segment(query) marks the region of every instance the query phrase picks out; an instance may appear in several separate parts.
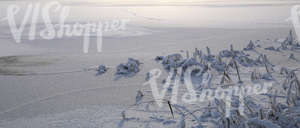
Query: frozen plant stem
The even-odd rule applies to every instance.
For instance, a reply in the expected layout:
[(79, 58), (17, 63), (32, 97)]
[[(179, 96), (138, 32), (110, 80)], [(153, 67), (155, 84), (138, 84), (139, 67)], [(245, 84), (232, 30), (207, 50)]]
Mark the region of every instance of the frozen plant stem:
[(208, 56), (212, 55), (211, 54), (210, 48), (208, 47), (206, 47)]
[(297, 77), (296, 74), (294, 75), (296, 84), (297, 84), (297, 89), (299, 90), (296, 91), (298, 95), (297, 94), (297, 98), (299, 98), (300, 88), (300, 82), (299, 82)]
[(189, 53), (189, 51), (187, 49), (186, 52), (187, 59), (190, 58)]
[(126, 119), (126, 115), (124, 110), (121, 114), (122, 115), (122, 119), (125, 120)]
[(268, 74), (270, 74), (269, 70), (268, 69), (267, 64), (265, 62), (265, 67)]
[(172, 107), (170, 101), (167, 101), (167, 102), (169, 106), (169, 108), (173, 118), (174, 120), (174, 115)]
[(220, 83), (220, 84), (224, 84), (226, 80), (227, 83), (230, 83), (232, 81), (230, 77), (226, 72), (226, 70), (224, 70), (222, 79)]
[(235, 66), (237, 73), (239, 81), (239, 83), (242, 83), (240, 76), (240, 75), (239, 71), (238, 66), (235, 60), (233, 58), (233, 62)]
[(263, 114), (263, 110), (261, 108), (259, 112), (260, 112), (260, 119), (263, 120), (264, 119)]
[(227, 124), (227, 128), (230, 128), (230, 120), (227, 116), (226, 118)]

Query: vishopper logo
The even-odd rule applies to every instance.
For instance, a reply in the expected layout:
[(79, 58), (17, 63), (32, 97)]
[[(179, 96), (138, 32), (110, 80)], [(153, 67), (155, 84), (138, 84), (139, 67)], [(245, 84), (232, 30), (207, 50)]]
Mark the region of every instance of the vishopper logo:
[[(66, 24), (65, 22), (68, 17), (70, 13), (70, 6), (62, 6), (59, 2), (54, 1), (48, 2), (44, 4), (38, 3), (34, 3), (28, 4), (27, 9), (21, 9), (21, 7), (17, 5), (12, 5), (8, 6), (7, 11), (7, 17), (2, 19), (1, 21), (7, 20), (13, 37), (16, 43), (21, 43), (22, 39), (22, 36), (26, 26), (29, 26), (29, 30), (28, 39), (31, 40), (35, 40), (38, 35), (43, 39), (49, 40), (53, 39), (57, 39), (65, 37), (83, 36), (83, 52), (87, 54), (89, 50), (90, 40), (92, 34), (96, 34), (97, 40), (97, 51), (102, 53), (102, 42), (103, 32), (108, 31), (120, 31), (125, 30), (126, 24), (130, 21), (127, 19), (117, 20), (113, 20), (102, 22), (86, 22), (84, 25), (78, 22), (71, 24)], [(38, 20), (40, 15), (46, 27), (38, 32), (37, 28), (38, 26)], [(20, 12), (24, 12), (25, 14), (21, 23), (18, 26), (16, 22), (16, 17), (20, 17)], [(51, 18), (51, 14), (59, 16), (59, 20), (57, 24), (53, 24)]]
[[(179, 86), (184, 86), (188, 89), (181, 97), (182, 102), (186, 104), (194, 104), (207, 101), (216, 99), (220, 99), (225, 101), (225, 114), (228, 118), (230, 115), (232, 99), (233, 96), (239, 96), (239, 105), (238, 109), (241, 115), (244, 115), (244, 110), (245, 105), (244, 101), (244, 97), (251, 95), (256, 95), (263, 94), (267, 93), (272, 86), (273, 86), (273, 82), (263, 83), (259, 83), (251, 85), (241, 84), (234, 85), (229, 87), (225, 89), (220, 87), (213, 89), (205, 89), (195, 90), (192, 81), (191, 77), (193, 71), (198, 70), (202, 71), (202, 68), (197, 66), (193, 66), (188, 68), (184, 74), (184, 84), (180, 84), (178, 76), (173, 80), (171, 80), (175, 73), (179, 72), (174, 70), (168, 75), (167, 81), (163, 86), (161, 91), (158, 85), (157, 80), (163, 72), (159, 69), (154, 69), (149, 72), (151, 77), (148, 82), (144, 83), (144, 85), (150, 85), (152, 92), (153, 97), (155, 101), (159, 107), (163, 107), (163, 100), (161, 100), (165, 98), (168, 88), (173, 84), (171, 94), (170, 101), (173, 105), (178, 103), (179, 90)], [(202, 74), (202, 77), (204, 77), (207, 79), (202, 79), (201, 85), (210, 84), (211, 75), (206, 76)]]
[(300, 16), (299, 18), (300, 14), (299, 16), (300, 12), (299, 14), (300, 9), (300, 5), (296, 5), (292, 7), (291, 10), (290, 14), (291, 16), (286, 20), (291, 23), (295, 31), (298, 41), (300, 41), (300, 18), (299, 20)]

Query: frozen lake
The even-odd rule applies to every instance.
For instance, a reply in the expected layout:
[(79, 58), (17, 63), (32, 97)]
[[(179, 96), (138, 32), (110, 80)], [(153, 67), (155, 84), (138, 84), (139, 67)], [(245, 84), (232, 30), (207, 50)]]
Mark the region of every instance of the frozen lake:
[[(129, 20), (125, 30), (118, 32), (111, 32), (103, 33), (103, 49), (102, 53), (97, 53), (95, 43), (91, 45), (91, 51), (87, 54), (82, 53), (82, 45), (83, 37), (64, 37), (51, 40), (45, 40), (38, 37), (34, 40), (28, 40), (29, 25), (25, 26), (21, 44), (16, 44), (6, 20), (0, 22), (0, 71), (15, 72), (50, 72), (79, 70), (88, 67), (103, 64), (112, 67), (105, 75), (96, 77), (93, 72), (84, 72), (60, 75), (40, 76), (0, 76), (0, 127), (10, 128), (29, 127), (70, 127), (108, 127), (115, 126), (120, 119), (120, 112), (128, 106), (133, 104), (137, 90), (142, 88), (145, 78), (145, 74), (150, 70), (161, 66), (153, 61), (156, 56), (179, 52), (183, 50), (192, 50), (196, 47), (203, 50), (209, 45), (214, 53), (224, 48), (228, 49), (231, 43), (238, 49), (245, 47), (250, 40), (258, 40), (267, 41), (285, 38), (288, 32), (292, 28), (286, 20), (290, 17), (291, 7), (300, 2), (294, 1), (261, 1), (251, 2), (247, 1), (221, 2), (194, 1), (186, 2), (171, 2), (167, 1), (150, 3), (142, 2), (126, 2), (120, 3), (116, 1), (110, 2), (105, 1), (97, 2), (92, 0), (87, 2), (76, 2), (62, 1), (62, 5), (71, 7), (70, 13), (65, 22), (71, 24), (78, 22), (82, 23), (125, 19)], [(128, 57), (137, 58), (143, 62), (142, 68), (138, 75), (129, 79), (114, 80), (115, 67), (119, 64), (127, 61)], [(36, 1), (0, 1), (0, 16), (5, 18), (8, 5), (17, 4), (26, 9), (28, 2)], [(36, 30), (40, 31), (44, 24), (42, 17), (38, 17)], [(25, 11), (21, 11), (16, 18), (17, 24), (22, 22)], [(58, 23), (60, 19), (58, 14), (54, 12), (51, 18), (53, 23)], [(91, 35), (92, 42), (97, 36)]]

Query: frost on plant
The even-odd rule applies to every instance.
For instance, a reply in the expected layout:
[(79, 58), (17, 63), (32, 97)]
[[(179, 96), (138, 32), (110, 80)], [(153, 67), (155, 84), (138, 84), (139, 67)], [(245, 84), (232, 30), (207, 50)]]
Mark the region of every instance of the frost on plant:
[(138, 73), (140, 70), (140, 68), (141, 62), (137, 60), (130, 58), (129, 58), (127, 63), (125, 64), (121, 64), (117, 66), (117, 70), (116, 75), (118, 77), (131, 77)]

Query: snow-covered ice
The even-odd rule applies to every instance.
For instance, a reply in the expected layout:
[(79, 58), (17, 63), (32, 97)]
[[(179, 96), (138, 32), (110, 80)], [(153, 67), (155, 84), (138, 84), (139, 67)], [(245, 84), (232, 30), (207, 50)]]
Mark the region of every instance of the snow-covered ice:
[[(290, 15), (290, 8), (300, 2), (292, 0), (285, 1), (275, 0), (255, 1), (211, 2), (203, 3), (199, 2), (181, 3), (164, 2), (152, 4), (144, 3), (122, 3), (117, 5), (113, 2), (80, 2), (61, 1), (66, 5), (71, 6), (71, 14), (67, 20), (68, 23), (117, 19), (129, 19), (128, 25), (124, 31), (103, 33), (103, 50), (100, 54), (96, 50), (95, 35), (91, 34), (91, 45), (89, 53), (82, 53), (83, 37), (67, 37), (51, 40), (45, 40), (38, 37), (34, 40), (27, 40), (28, 33), (24, 33), (21, 44), (16, 44), (12, 37), (6, 21), (0, 21), (0, 127), (7, 128), (52, 128), (57, 127), (74, 128), (148, 127), (176, 127), (180, 128), (196, 126), (201, 127), (210, 127), (222, 124), (227, 125), (226, 118), (221, 117), (224, 112), (223, 100), (215, 100), (201, 104), (184, 105), (180, 104), (173, 104), (174, 114), (173, 118), (168, 107), (159, 108), (152, 102), (153, 98), (149, 86), (143, 86), (145, 82), (153, 77), (148, 73), (153, 69), (160, 69), (164, 72), (157, 82), (166, 81), (170, 69), (188, 67), (193, 65), (210, 66), (207, 70), (211, 74), (193, 75), (193, 82), (199, 84), (200, 77), (211, 82), (210, 86), (205, 85), (197, 86), (197, 90), (208, 89), (213, 89), (220, 86), (226, 88), (238, 82), (236, 68), (229, 63), (233, 59), (238, 65), (239, 73), (244, 84), (266, 81), (277, 81), (279, 86), (274, 86), (278, 91), (275, 96), (274, 92), (263, 95), (245, 98), (249, 119), (245, 119), (237, 112), (232, 112), (233, 116), (228, 122), (233, 126), (241, 127), (245, 125), (269, 127), (282, 127), (282, 125), (299, 126), (299, 117), (295, 119), (290, 117), (293, 113), (299, 113), (299, 103), (295, 98), (300, 94), (294, 90), (299, 89), (295, 80), (299, 73), (293, 70), (299, 70), (299, 64), (300, 46), (293, 39), (295, 35), (289, 33), (292, 28), (286, 20)], [(24, 2), (14, 1), (0, 1), (0, 16), (5, 18), (7, 5), (13, 4), (19, 4), (23, 6)], [(131, 76), (116, 80), (116, 75), (129, 75)], [(269, 100), (272, 95), (275, 99), (269, 107)], [(252, 108), (268, 108), (263, 110), (255, 110), (251, 113)], [(53, 22), (57, 23), (59, 18), (53, 16)], [(40, 21), (36, 29), (40, 30), (42, 21)], [(237, 125), (232, 121), (239, 121), (244, 123)], [(202, 109), (189, 115), (196, 108)], [(289, 120), (295, 121), (289, 124), (283, 124)], [(23, 0), (26, 2), (36, 2), (36, 0)], [(238, 100), (233, 100), (233, 104), (239, 104)], [(17, 17), (19, 24), (23, 17)], [(29, 30), (31, 26), (26, 26), (25, 31)], [(286, 114), (284, 117), (279, 114)], [(220, 120), (219, 124), (216, 120)]]

